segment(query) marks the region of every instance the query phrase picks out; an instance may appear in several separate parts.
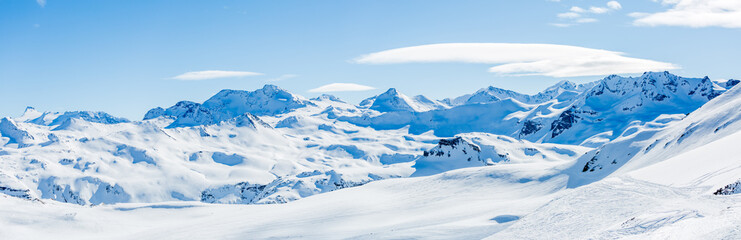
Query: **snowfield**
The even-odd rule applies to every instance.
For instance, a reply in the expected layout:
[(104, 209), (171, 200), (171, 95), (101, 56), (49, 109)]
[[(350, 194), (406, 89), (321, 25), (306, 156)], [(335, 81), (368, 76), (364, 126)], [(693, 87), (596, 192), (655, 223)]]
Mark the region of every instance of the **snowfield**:
[(741, 155), (741, 90), (733, 79), (720, 84), (706, 78), (684, 78), (665, 72), (650, 72), (638, 77), (611, 76), (589, 84), (560, 83), (532, 96), (492, 87), (456, 98), (433, 100), (423, 96), (409, 97), (392, 88), (355, 106), (327, 94), (310, 100), (271, 85), (254, 91), (224, 90), (203, 103), (184, 101), (150, 110), (141, 121), (132, 121), (100, 112), (39, 112), (30, 107), (22, 116), (0, 120), (0, 239), (510, 239), (741, 239), (741, 161), (735, 158)]

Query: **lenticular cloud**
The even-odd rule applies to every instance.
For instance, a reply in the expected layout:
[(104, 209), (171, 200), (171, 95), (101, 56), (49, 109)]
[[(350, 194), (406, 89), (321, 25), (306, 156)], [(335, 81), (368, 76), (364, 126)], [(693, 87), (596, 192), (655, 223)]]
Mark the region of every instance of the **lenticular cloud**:
[(354, 60), (356, 63), (371, 64), (427, 63), (444, 62), (457, 62), (487, 64), (493, 64), (497, 65), (490, 68), (489, 72), (511, 75), (538, 75), (556, 77), (590, 76), (625, 73), (637, 73), (649, 71), (661, 71), (679, 68), (674, 64), (638, 58), (626, 57), (624, 53), (612, 51), (565, 45), (547, 44), (491, 43), (450, 43), (446, 44), (433, 44), (393, 49), (364, 55)]

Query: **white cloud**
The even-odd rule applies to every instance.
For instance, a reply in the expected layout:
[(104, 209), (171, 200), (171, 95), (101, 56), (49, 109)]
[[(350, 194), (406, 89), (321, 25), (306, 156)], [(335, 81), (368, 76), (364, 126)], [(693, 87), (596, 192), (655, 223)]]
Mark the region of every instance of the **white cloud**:
[(570, 11), (573, 12), (578, 13), (582, 13), (586, 12), (586, 10), (582, 8), (576, 6), (572, 6), (574, 7), (570, 8)]
[(605, 50), (564, 45), (544, 44), (488, 43), (448, 43), (425, 45), (394, 49), (368, 54), (355, 59), (355, 63), (373, 64), (423, 63), (446, 62), (455, 62), (474, 63), (499, 65), (489, 68), (490, 72), (509, 75), (538, 75), (556, 77), (595, 76), (600, 75), (632, 73), (638, 73), (646, 71), (660, 71), (680, 68), (674, 64), (644, 59), (626, 57), (624, 53)]
[(576, 20), (577, 23), (588, 23), (597, 22), (598, 20), (594, 18), (581, 18)]
[(633, 12), (631, 13), (629, 13), (628, 16), (635, 18), (642, 18), (650, 15), (652, 14), (647, 13)]
[(617, 1), (609, 1), (607, 4), (608, 8), (616, 10), (618, 10), (622, 9), (622, 5)]
[(662, 4), (672, 7), (664, 12), (650, 13), (633, 13), (629, 15), (636, 18), (633, 24), (641, 26), (676, 26), (699, 27), (713, 27), (736, 28), (741, 28), (741, 1), (737, 0), (663, 0)]
[(573, 12), (568, 12), (564, 13), (561, 13), (556, 16), (559, 18), (563, 18), (568, 19), (579, 18), (581, 15), (579, 13)]
[(607, 13), (610, 10), (607, 8), (599, 7), (595, 7), (593, 6), (589, 8), (590, 13), (599, 14)]
[[(588, 23), (597, 22), (598, 19), (588, 16), (595, 14), (603, 14), (607, 13), (611, 11), (616, 11), (622, 9), (622, 5), (616, 1), (610, 1), (606, 3), (606, 7), (600, 7), (592, 6), (587, 9), (580, 7), (576, 6), (572, 6), (568, 12), (562, 13), (557, 14), (557, 17), (561, 19), (567, 23), (551, 23), (550, 25), (558, 27), (567, 27), (584, 23)], [(664, 0), (667, 1), (673, 1), (671, 0)]]
[(249, 72), (239, 71), (227, 71), (211, 70), (206, 71), (202, 71), (188, 72), (171, 78), (173, 79), (190, 81), (188, 80), (204, 80), (222, 78), (241, 77), (263, 75), (260, 73)]
[(42, 7), (44, 7), (46, 4), (46, 0), (36, 0), (37, 4), (38, 4)]
[(274, 82), (281, 81), (289, 79), (298, 77), (298, 75), (294, 74), (285, 74), (280, 76), (266, 80), (266, 81), (270, 82)]
[(556, 27), (560, 27), (563, 28), (573, 26), (573, 24), (563, 23), (552, 23), (548, 24)]
[(359, 91), (363, 91), (372, 90), (376, 89), (376, 88), (369, 86), (352, 83), (332, 83), (330, 84), (325, 85), (312, 89), (308, 90), (308, 92), (318, 93), (331, 92), (338, 92)]

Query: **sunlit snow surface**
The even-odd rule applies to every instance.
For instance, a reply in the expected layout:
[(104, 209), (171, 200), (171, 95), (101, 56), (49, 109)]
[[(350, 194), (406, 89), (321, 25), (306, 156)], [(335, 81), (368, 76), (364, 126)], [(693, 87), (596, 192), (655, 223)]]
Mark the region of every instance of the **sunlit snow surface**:
[(705, 78), (684, 78), (665, 73), (647, 73), (637, 78), (610, 77), (584, 86), (564, 82), (532, 96), (491, 87), (459, 98), (436, 101), (420, 96), (408, 97), (392, 89), (355, 107), (329, 95), (309, 100), (271, 85), (253, 92), (224, 90), (203, 104), (188, 102), (149, 111), (144, 121), (130, 121), (98, 112), (41, 113), (29, 108), (22, 117), (0, 119), (0, 239), (483, 239), (741, 239), (741, 199), (736, 188), (741, 177), (741, 148), (736, 147), (741, 140), (741, 89), (718, 85)]

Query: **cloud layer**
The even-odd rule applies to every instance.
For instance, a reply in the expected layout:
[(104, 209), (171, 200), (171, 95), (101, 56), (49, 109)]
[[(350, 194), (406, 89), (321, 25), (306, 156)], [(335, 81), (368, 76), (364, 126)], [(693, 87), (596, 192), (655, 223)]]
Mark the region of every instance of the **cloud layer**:
[(238, 77), (255, 76), (262, 75), (261, 73), (238, 71), (231, 71), (209, 70), (206, 71), (200, 71), (188, 72), (171, 78), (174, 79), (188, 81), (207, 80), (212, 79), (225, 78)]
[(364, 55), (354, 60), (356, 63), (373, 64), (424, 63), (447, 62), (455, 62), (489, 64), (499, 64), (490, 68), (490, 72), (509, 75), (538, 75), (554, 77), (569, 77), (632, 73), (638, 73), (648, 71), (661, 71), (679, 68), (674, 64), (644, 59), (626, 57), (623, 53), (605, 50), (564, 45), (546, 44), (489, 43), (488, 43), (449, 43), (445, 44), (435, 44), (393, 49)]
[(673, 7), (667, 11), (655, 13), (633, 13), (629, 15), (636, 18), (633, 24), (641, 26), (676, 26), (699, 27), (713, 27), (736, 28), (741, 28), (741, 1), (737, 0), (663, 0), (661, 3)]
[(340, 92), (359, 91), (363, 91), (372, 90), (376, 89), (376, 88), (369, 86), (352, 83), (333, 83), (325, 85), (312, 89), (308, 90), (308, 92), (318, 93), (331, 92)]

